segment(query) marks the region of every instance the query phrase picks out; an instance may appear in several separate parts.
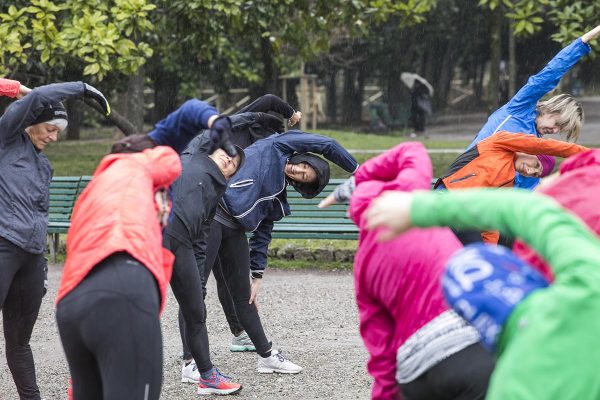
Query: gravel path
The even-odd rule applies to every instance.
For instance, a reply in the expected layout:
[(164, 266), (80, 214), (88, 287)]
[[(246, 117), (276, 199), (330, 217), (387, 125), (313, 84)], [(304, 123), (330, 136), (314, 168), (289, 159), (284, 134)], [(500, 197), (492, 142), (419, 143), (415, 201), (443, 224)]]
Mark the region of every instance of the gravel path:
[[(230, 334), (216, 295), (214, 279), (210, 279), (207, 298), (208, 324), (213, 362), (226, 373), (238, 379), (245, 387), (235, 399), (363, 399), (369, 397), (371, 380), (366, 371), (365, 364), (367, 356), (358, 332), (357, 313), (354, 301), (352, 277), (349, 272), (283, 271), (271, 270), (266, 275), (259, 298), (261, 315), (268, 337), (293, 361), (305, 368), (299, 375), (257, 374), (255, 368), (257, 355), (249, 353), (229, 353), (228, 348)], [(53, 303), (61, 273), (61, 265), (50, 265), (51, 288), (44, 300), (31, 342), (36, 362), (38, 381), (45, 400), (64, 399), (69, 375), (55, 323)], [(180, 342), (176, 316), (177, 312), (175, 298), (171, 294), (162, 321), (164, 349), (164, 379), (161, 399), (197, 399), (194, 385), (180, 383)], [(18, 398), (5, 358), (3, 339), (0, 340), (0, 399), (12, 400)]]

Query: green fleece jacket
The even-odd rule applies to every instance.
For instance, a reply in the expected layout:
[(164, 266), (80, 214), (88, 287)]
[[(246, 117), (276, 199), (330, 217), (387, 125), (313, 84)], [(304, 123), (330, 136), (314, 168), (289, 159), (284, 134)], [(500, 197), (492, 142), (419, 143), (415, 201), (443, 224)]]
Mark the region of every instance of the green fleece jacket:
[(525, 399), (529, 400), (562, 399), (584, 400), (600, 399), (600, 264), (600, 240), (578, 220), (548, 197), (519, 190), (467, 190), (465, 191), (420, 193), (415, 195), (411, 210), (412, 223), (419, 227), (446, 226), (461, 229), (494, 229), (509, 233), (524, 240), (549, 262), (556, 276), (554, 283), (546, 289), (536, 291), (516, 307), (503, 328), (498, 348), (498, 360), (486, 399), (499, 400)]

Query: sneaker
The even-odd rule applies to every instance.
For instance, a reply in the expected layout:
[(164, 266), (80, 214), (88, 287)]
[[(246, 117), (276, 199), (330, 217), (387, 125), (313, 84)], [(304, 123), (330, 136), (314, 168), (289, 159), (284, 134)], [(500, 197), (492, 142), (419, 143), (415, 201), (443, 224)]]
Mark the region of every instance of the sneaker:
[(254, 345), (248, 335), (244, 330), (239, 336), (233, 336), (230, 347), (229, 348), (231, 352), (235, 352), (254, 351), (256, 350)]
[(182, 369), (182, 375), (181, 382), (186, 383), (198, 383), (200, 378), (200, 374), (197, 368), (195, 361), (193, 361), (186, 365), (184, 361)]
[(200, 378), (197, 393), (201, 395), (211, 395), (209, 394), (225, 395), (235, 393), (241, 390), (242, 386), (241, 384), (232, 382), (232, 378), (222, 374), (216, 367), (213, 368), (211, 376), (207, 379)]
[(286, 358), (277, 350), (272, 350), (271, 356), (266, 358), (259, 357), (257, 365), (257, 371), (260, 373), (272, 373), (276, 372), (279, 373), (294, 374), (299, 373), (303, 368), (293, 363)]

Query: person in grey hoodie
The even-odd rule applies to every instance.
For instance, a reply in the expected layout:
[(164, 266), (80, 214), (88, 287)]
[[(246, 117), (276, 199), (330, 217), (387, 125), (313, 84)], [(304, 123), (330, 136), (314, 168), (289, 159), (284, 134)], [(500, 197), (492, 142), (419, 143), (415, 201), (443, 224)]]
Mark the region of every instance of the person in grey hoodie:
[(111, 112), (108, 102), (98, 90), (82, 82), (69, 82), (44, 86), (34, 89), (19, 100), (10, 105), (0, 119), (0, 219), (0, 258), (2, 262), (0, 269), (0, 308), (2, 312), (7, 362), (15, 383), (20, 399), (40, 399), (40, 392), (36, 382), (34, 361), (29, 343), (33, 327), (38, 315), (44, 290), (44, 268), (49, 205), (49, 187), (52, 175), (51, 165), (42, 151), (49, 143), (57, 140), (59, 133), (67, 127), (67, 113), (60, 101), (75, 97), (88, 97), (98, 101), (107, 115)]

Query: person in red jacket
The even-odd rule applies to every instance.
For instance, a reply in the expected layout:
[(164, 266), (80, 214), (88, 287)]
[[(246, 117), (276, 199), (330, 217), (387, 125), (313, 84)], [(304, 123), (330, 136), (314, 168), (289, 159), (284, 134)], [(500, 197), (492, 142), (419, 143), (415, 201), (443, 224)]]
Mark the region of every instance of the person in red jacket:
[(161, 146), (131, 154), (110, 154), (102, 159), (91, 180), (76, 202), (67, 239), (67, 256), (58, 293), (56, 315), (59, 332), (71, 373), (73, 399), (159, 399), (162, 380), (162, 344), (159, 315), (165, 304), (166, 292), (172, 272), (173, 255), (162, 247), (161, 228), (169, 211), (169, 203), (165, 191), (181, 173), (181, 163), (176, 152), (168, 147)]

